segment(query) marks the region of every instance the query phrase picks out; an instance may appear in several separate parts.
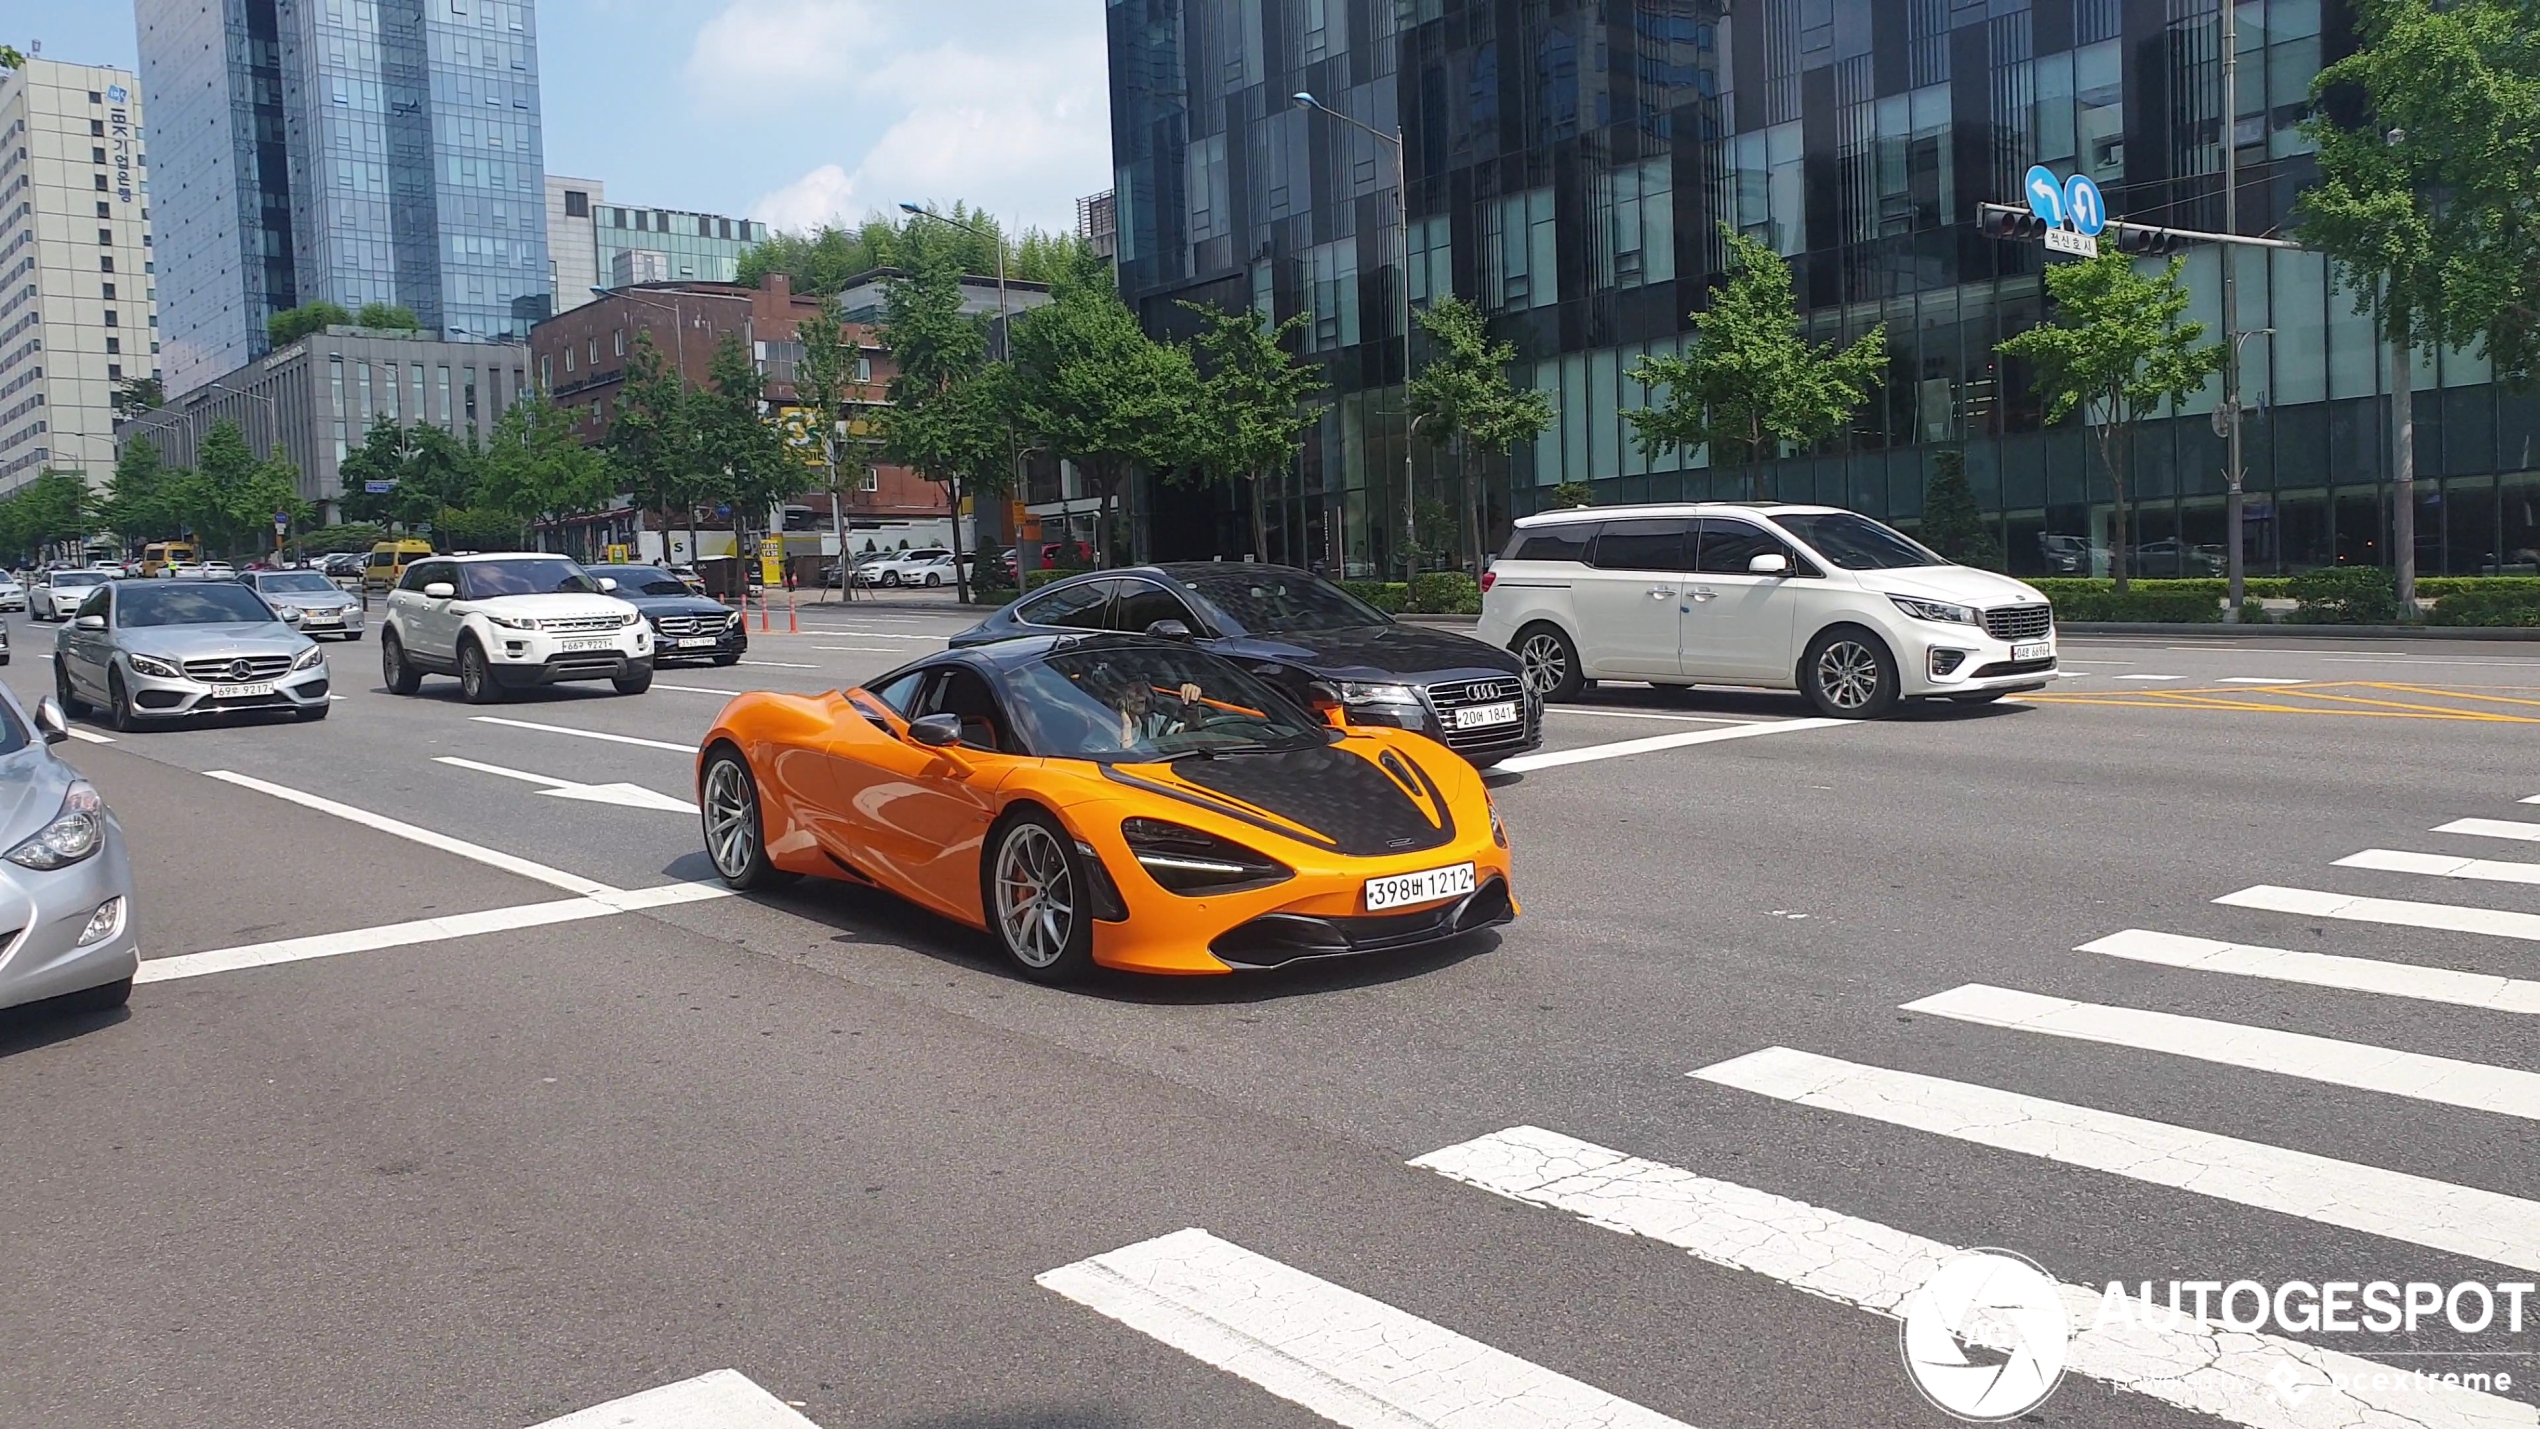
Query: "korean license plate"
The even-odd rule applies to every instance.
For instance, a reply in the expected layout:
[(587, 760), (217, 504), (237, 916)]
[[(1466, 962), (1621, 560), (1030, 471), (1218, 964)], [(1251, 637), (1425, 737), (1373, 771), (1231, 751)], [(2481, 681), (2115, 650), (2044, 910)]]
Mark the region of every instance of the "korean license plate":
[(562, 650), (569, 652), (604, 651), (614, 649), (614, 641), (604, 638), (591, 639), (567, 639), (560, 642)]
[(277, 685), (269, 682), (259, 683), (215, 685), (213, 689), (213, 697), (219, 699), (232, 699), (268, 696), (277, 693)]
[(676, 647), (684, 649), (711, 648), (719, 643), (716, 637), (691, 637), (678, 639), (675, 643)]
[(2012, 660), (2022, 662), (2052, 658), (2055, 648), (2051, 642), (2015, 644), (2012, 648)]
[(303, 624), (308, 625), (339, 625), (342, 621), (342, 615), (330, 612), (328, 613), (310, 613), (304, 616)]
[(1512, 723), (1519, 719), (1518, 705), (1513, 702), (1500, 702), (1491, 704), (1470, 706), (1455, 711), (1456, 727), (1460, 730)]
[(1375, 912), (1424, 904), (1473, 893), (1476, 886), (1476, 865), (1469, 862), (1451, 867), (1366, 880), (1365, 899), (1367, 910)]

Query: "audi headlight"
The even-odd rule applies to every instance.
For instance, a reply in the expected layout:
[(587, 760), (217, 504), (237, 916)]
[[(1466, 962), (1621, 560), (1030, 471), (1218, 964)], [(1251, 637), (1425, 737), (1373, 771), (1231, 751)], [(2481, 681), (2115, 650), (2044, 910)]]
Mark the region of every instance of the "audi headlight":
[(1387, 705), (1417, 706), (1421, 702), (1418, 693), (1412, 686), (1395, 683), (1340, 682), (1337, 688), (1344, 704)]
[(297, 658), (292, 667), (295, 672), (316, 668), (323, 664), (325, 656), (323, 648), (313, 645), (310, 649), (304, 652)]
[(1977, 612), (1970, 607), (1891, 594), (1890, 599), (1900, 611), (1912, 618), (1934, 622), (1973, 625), (1978, 623)]
[(105, 830), (105, 804), (95, 788), (82, 779), (71, 782), (57, 816), (44, 828), (6, 853), (7, 860), (26, 868), (45, 872), (68, 867), (95, 855), (102, 846)]
[(540, 622), (534, 618), (512, 617), (488, 613), (485, 618), (492, 624), (502, 628), (521, 631), (536, 631), (540, 629)]
[(127, 654), (127, 661), (136, 674), (154, 678), (171, 679), (183, 678), (182, 671), (172, 663), (139, 654)]
[(1233, 842), (1193, 828), (1155, 819), (1131, 818), (1122, 824), (1123, 837), (1143, 870), (1161, 886), (1174, 893), (1189, 896), (1240, 891), (1277, 884), (1295, 876), (1287, 866)]

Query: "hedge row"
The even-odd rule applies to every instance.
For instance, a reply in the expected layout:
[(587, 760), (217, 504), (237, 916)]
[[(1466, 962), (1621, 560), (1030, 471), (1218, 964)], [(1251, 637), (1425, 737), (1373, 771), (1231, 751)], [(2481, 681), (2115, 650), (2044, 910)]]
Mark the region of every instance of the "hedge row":
[(2540, 581), (2528, 588), (2455, 591), (2441, 596), (2427, 617), (2427, 624), (2442, 626), (2500, 628), (2513, 627), (2540, 627)]
[(1479, 615), (1482, 604), (1480, 587), (1473, 577), (1461, 572), (1423, 573), (1410, 582), (1341, 581), (1344, 590), (1382, 611), (1394, 614)]
[[(2130, 590), (2141, 593), (2195, 595), (2218, 601), (2228, 599), (2228, 581), (2220, 578), (2189, 578), (2181, 579), (2138, 579), (2130, 581)], [(2052, 577), (2023, 579), (2055, 602), (2071, 595), (2106, 594), (2114, 592), (2113, 578)], [(2292, 577), (2249, 577), (2244, 584), (2248, 597), (2265, 599), (2288, 598)]]

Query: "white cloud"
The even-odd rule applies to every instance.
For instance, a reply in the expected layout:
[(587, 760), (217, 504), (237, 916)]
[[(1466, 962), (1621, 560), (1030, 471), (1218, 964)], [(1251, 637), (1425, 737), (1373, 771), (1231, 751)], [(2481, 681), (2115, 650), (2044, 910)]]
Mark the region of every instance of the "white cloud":
[(885, 12), (867, 0), (735, 0), (698, 30), (686, 69), (691, 93), (703, 109), (768, 115), (770, 96), (791, 93), (801, 86), (837, 82), (862, 58), (888, 42), (892, 27)]
[(818, 167), (794, 182), (759, 198), (751, 207), (750, 216), (780, 231), (798, 231), (817, 228), (832, 222), (847, 223), (861, 216), (864, 208), (856, 201), (854, 180), (837, 163)]

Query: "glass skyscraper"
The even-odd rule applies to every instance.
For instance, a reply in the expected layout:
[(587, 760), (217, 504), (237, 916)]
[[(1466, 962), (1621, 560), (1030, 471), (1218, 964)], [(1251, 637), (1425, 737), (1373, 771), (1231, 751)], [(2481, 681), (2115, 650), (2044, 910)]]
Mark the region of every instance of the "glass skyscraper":
[(549, 308), (535, 10), (526, 0), (136, 0), (143, 76), (173, 98), (153, 115), (153, 146), (168, 177), (154, 197), (167, 385), (179, 393), (262, 354), (267, 317), (320, 298), (354, 309), (373, 301), (406, 305), (431, 333), (457, 341), (519, 336)]
[[(2121, 219), (2219, 230), (2224, 142), (2237, 145), (2242, 231), (2281, 234), (2315, 166), (2299, 133), (2315, 74), (2355, 44), (2347, 0), (2240, 0), (2237, 113), (2223, 123), (2219, 0), (1331, 0), (1116, 0), (1109, 10), (1121, 286), (1156, 334), (1187, 329), (1177, 298), (1310, 317), (1304, 344), (1332, 381), (1330, 411), (1275, 501), (1274, 555), (1353, 574), (1399, 570), (1403, 472), (1401, 293), (1417, 305), (1450, 290), (1478, 304), (1521, 355), (1516, 378), (1553, 396), (1560, 419), (1543, 441), (1487, 468), (1482, 504), (1492, 544), (1563, 481), (1593, 482), (1599, 503), (1741, 496), (1704, 458), (1645, 460), (1618, 414), (1645, 397), (1623, 374), (1642, 353), (1677, 350), (1722, 263), (1721, 225), (1765, 240), (1790, 261), (1812, 338), (1833, 342), (1885, 325), (1890, 369), (1845, 435), (1774, 465), (1775, 495), (1843, 504), (1914, 527), (1938, 450), (1957, 447), (2019, 573), (2104, 572), (2113, 506), (2088, 433), (2075, 422), (2046, 428), (2031, 375), (1993, 346), (2044, 317), (2040, 246), (1984, 238), (1971, 225), (1978, 202), (2017, 202), (2029, 164), (2094, 175)], [(2391, 455), (2384, 353), (2317, 254), (2236, 250), (2239, 328), (2249, 332), (2244, 378), (2251, 570), (2389, 561)], [(2499, 388), (2469, 352), (2423, 353), (2416, 378), (2419, 564), (2425, 573), (2540, 570), (2540, 398)], [(2223, 567), (2223, 444), (2211, 421), (2219, 384), (2141, 431), (2132, 461), (2139, 574), (2210, 574)], [(1239, 529), (1232, 512), (1169, 486), (1152, 495), (1154, 555), (1202, 552)], [(1407, 255), (1390, 146), (1290, 100), (1298, 90), (1407, 143)], [(1415, 447), (1415, 497), (1454, 509), (1454, 457)], [(2219, 327), (2220, 252), (2189, 252), (2196, 317)]]

